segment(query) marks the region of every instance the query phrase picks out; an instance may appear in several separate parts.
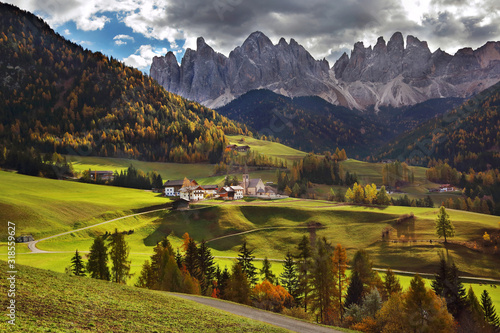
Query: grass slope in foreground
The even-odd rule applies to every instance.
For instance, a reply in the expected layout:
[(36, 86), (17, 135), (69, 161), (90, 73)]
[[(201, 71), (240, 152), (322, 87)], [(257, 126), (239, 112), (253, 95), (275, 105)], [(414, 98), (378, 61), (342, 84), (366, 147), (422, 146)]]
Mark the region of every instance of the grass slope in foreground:
[[(131, 213), (139, 209), (167, 203), (170, 200), (151, 192), (117, 187), (86, 184), (69, 181), (59, 181), (37, 177), (27, 176), (8, 172), (0, 171), (0, 216), (3, 221), (10, 221), (16, 223), (16, 231), (18, 235), (26, 233), (34, 235), (35, 239), (82, 227)], [(0, 240), (5, 240), (7, 223), (3, 223), (0, 227), (0, 233), (4, 238)]]
[[(146, 290), (87, 278), (73, 277), (62, 274), (19, 265), (17, 278), (16, 309), (16, 324), (13, 328), (3, 320), (0, 324), (0, 332), (11, 328), (10, 332), (61, 332), (66, 331), (81, 332), (167, 332), (288, 332), (283, 329), (234, 315), (169, 295), (163, 292)], [(0, 269), (4, 272), (8, 270), (6, 262), (0, 260)], [(7, 290), (7, 280), (3, 278), (0, 284), (3, 290)]]

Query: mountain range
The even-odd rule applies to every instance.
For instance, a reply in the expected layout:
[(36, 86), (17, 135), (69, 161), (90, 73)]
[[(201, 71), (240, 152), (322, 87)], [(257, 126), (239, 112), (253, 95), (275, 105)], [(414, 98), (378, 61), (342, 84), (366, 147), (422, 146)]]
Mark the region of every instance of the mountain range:
[(202, 37), (198, 38), (196, 50), (187, 49), (180, 65), (171, 51), (164, 56), (153, 58), (150, 74), (167, 90), (210, 107), (220, 107), (251, 90), (266, 89), (289, 97), (308, 96), (318, 96), (333, 104), (360, 110), (374, 109), (378, 111), (383, 106), (397, 107), (413, 105), (432, 99), (450, 97), (468, 98), (500, 81), (500, 42), (489, 42), (477, 49), (463, 48), (451, 55), (439, 49), (431, 53), (427, 43), (413, 36), (406, 36), (406, 44), (400, 32), (395, 32), (387, 43), (383, 37), (379, 37), (374, 47), (365, 47), (362, 42), (355, 43), (350, 55), (344, 53), (332, 67), (326, 59), (317, 60), (302, 46), (292, 39), (288, 42), (282, 37), (276, 45), (262, 32), (257, 31), (251, 34), (242, 45), (237, 47), (226, 56), (213, 50)]

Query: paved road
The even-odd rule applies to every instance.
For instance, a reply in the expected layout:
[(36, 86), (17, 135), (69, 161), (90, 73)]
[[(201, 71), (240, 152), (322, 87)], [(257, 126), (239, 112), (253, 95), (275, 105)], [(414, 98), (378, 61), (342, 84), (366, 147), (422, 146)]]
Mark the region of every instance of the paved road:
[(311, 323), (305, 322), (288, 317), (238, 304), (219, 300), (218, 299), (202, 297), (191, 295), (174, 293), (170, 293), (174, 296), (193, 301), (237, 315), (260, 321), (284, 328), (294, 332), (313, 333), (343, 333), (340, 331), (336, 330)]
[(157, 209), (129, 215), (124, 216), (117, 218), (109, 220), (96, 224), (77, 229), (43, 238), (38, 240), (32, 241), (28, 243), (28, 247), (31, 253), (54, 253), (54, 251), (46, 251), (38, 249), (35, 245), (39, 242), (69, 234), (88, 229), (101, 225), (105, 224), (119, 220), (135, 216), (146, 214), (153, 212), (165, 210), (165, 208)]

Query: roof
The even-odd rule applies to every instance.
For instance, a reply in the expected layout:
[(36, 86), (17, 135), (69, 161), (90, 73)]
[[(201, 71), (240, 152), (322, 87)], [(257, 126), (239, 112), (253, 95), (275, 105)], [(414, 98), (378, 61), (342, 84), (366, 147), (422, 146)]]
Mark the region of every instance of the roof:
[(93, 170), (89, 171), (93, 174), (97, 173), (98, 174), (109, 174), (109, 173), (113, 174), (115, 172), (111, 171), (91, 171)]
[(249, 181), (248, 188), (251, 188), (256, 187), (260, 180), (261, 182), (261, 179), (260, 179), (250, 179)]
[[(164, 184), (163, 186), (165, 187), (168, 186), (182, 186), (184, 181), (185, 180), (167, 180)], [(193, 179), (188, 180), (191, 182), (196, 181)]]
[(265, 192), (268, 193), (275, 193), (275, 192), (274, 188), (273, 188), (269, 186), (265, 186)]
[(203, 185), (203, 188), (206, 190), (213, 190), (218, 189), (218, 185)]
[(230, 187), (234, 190), (244, 190), (244, 188), (238, 185), (236, 186), (232, 186)]
[(199, 186), (200, 185), (197, 185), (193, 186), (183, 187), (178, 191), (181, 192), (187, 192), (197, 190), (199, 188), (201, 188), (203, 191), (203, 187)]

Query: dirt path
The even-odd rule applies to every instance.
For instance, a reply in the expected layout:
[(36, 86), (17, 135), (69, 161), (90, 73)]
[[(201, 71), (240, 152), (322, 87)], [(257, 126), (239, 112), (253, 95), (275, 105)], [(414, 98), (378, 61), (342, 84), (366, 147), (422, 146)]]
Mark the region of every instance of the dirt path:
[(92, 225), (77, 229), (46, 237), (38, 240), (32, 241), (27, 244), (29, 249), (33, 253), (54, 253), (54, 251), (46, 251), (38, 249), (36, 245), (39, 242), (54, 238), (73, 233), (88, 229), (105, 224), (119, 220), (135, 216), (147, 214), (153, 212), (165, 210), (164, 208), (160, 209), (157, 209), (128, 215), (113, 219), (102, 222)]
[(270, 312), (230, 302), (222, 301), (217, 299), (184, 294), (170, 293), (172, 295), (225, 311), (230, 313), (270, 324), (287, 329), (294, 332), (313, 333), (341, 333), (341, 331), (307, 322), (302, 321)]

